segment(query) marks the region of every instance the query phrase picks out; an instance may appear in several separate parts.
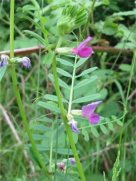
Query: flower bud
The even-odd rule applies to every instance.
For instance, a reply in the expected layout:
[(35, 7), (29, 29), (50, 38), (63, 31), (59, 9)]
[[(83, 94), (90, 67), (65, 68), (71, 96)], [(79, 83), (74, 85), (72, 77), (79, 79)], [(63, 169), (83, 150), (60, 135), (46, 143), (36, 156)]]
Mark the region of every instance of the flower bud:
[(28, 68), (30, 68), (31, 64), (31, 62), (29, 58), (28, 57), (24, 57), (20, 59), (21, 64), (22, 62), (23, 67)]
[(71, 53), (72, 49), (67, 47), (64, 47), (60, 48), (56, 48), (56, 53), (63, 54), (67, 54)]
[(80, 110), (71, 110), (71, 114), (73, 115), (77, 115), (78, 116), (82, 115), (82, 111)]
[(68, 124), (70, 125), (72, 132), (77, 133), (79, 134), (80, 132), (77, 126), (77, 120), (76, 122), (73, 118), (71, 121), (70, 120)]
[(63, 171), (65, 170), (65, 166), (64, 162), (59, 162), (61, 163), (57, 163), (58, 170), (59, 168), (62, 172)]
[(87, 10), (83, 7), (81, 7), (73, 5), (69, 5), (64, 8), (63, 9), (62, 13), (59, 19), (57, 24), (58, 30), (61, 35), (65, 35), (65, 34), (69, 33), (75, 29), (80, 27), (82, 25), (86, 23), (88, 16)]
[(0, 67), (6, 66), (8, 64), (9, 56), (4, 54), (1, 55)]
[(70, 163), (73, 165), (75, 164), (75, 158), (69, 158)]

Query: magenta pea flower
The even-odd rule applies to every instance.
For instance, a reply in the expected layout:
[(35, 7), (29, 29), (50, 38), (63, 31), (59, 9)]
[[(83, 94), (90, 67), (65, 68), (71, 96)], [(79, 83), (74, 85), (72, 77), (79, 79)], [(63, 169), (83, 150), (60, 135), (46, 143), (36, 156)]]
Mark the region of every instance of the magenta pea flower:
[(91, 124), (97, 124), (100, 120), (100, 116), (93, 111), (95, 111), (97, 107), (102, 101), (96, 101), (98, 102), (94, 102), (90, 104), (86, 105), (82, 107), (82, 116), (88, 119)]
[(72, 49), (72, 53), (79, 56), (79, 57), (84, 58), (90, 57), (92, 55), (93, 51), (92, 47), (89, 47), (88, 44), (90, 40), (91, 42), (92, 38), (93, 37), (88, 36), (90, 37), (88, 37), (75, 48)]

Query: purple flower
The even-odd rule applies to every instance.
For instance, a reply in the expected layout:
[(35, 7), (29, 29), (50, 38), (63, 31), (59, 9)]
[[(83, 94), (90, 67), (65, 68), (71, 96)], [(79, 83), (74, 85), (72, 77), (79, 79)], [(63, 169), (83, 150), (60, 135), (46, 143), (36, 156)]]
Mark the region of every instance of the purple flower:
[(6, 66), (8, 63), (9, 56), (8, 58), (8, 56), (3, 54), (4, 55), (1, 55), (0, 67)]
[(30, 68), (31, 64), (31, 62), (29, 58), (27, 57), (23, 57), (23, 59), (22, 57), (20, 61), (25, 68)]
[(64, 162), (59, 162), (61, 163), (57, 163), (57, 167), (61, 170), (64, 171), (65, 170), (65, 166)]
[(100, 118), (100, 116), (94, 112), (97, 107), (102, 101), (96, 101), (98, 102), (94, 102), (90, 104), (86, 105), (82, 107), (82, 116), (83, 116), (88, 119), (91, 124), (97, 124), (99, 122)]
[(75, 120), (71, 120), (70, 122), (69, 120), (69, 124), (70, 126), (72, 131), (76, 133), (80, 133), (79, 129), (77, 127), (77, 122)]
[(73, 165), (75, 164), (75, 158), (69, 158), (70, 163)]
[(92, 37), (88, 36), (90, 37), (88, 37), (75, 48), (72, 49), (72, 53), (76, 55), (77, 55), (82, 58), (86, 58), (92, 55), (93, 51), (92, 47), (90, 47), (88, 46), (88, 42), (92, 40)]

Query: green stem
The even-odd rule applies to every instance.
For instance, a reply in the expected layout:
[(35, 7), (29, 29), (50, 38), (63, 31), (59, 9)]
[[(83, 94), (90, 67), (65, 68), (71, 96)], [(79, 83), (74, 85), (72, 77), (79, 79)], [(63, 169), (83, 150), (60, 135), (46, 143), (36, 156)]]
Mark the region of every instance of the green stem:
[(91, 8), (91, 13), (92, 25), (94, 25), (94, 8), (96, 0), (93, 0), (93, 2)]
[[(127, 110), (128, 104), (128, 99), (131, 87), (133, 75), (134, 74), (134, 70), (136, 61), (136, 52), (134, 52), (134, 53), (131, 66), (131, 70), (129, 79), (127, 92), (126, 96), (126, 100), (125, 104), (124, 109)], [(120, 138), (120, 146), (121, 154), (123, 162), (123, 167), (125, 167), (126, 163), (126, 159), (125, 161), (126, 155), (126, 149), (124, 149), (123, 144), (126, 140), (126, 135), (127, 131), (126, 129), (123, 133), (123, 129), (122, 127)], [(125, 172), (123, 169), (122, 176), (122, 180), (125, 180)], [(125, 117), (124, 115), (123, 123), (124, 125)], [(123, 136), (124, 133), (124, 138)]]
[[(127, 92), (126, 97), (126, 99), (124, 105), (124, 116), (122, 122), (124, 126), (124, 124), (125, 118), (127, 114), (128, 110), (127, 112), (128, 100), (128, 99), (130, 91), (132, 79), (134, 71), (134, 69), (136, 61), (136, 52), (134, 52), (134, 53), (131, 66), (131, 70), (129, 79)], [(123, 130), (123, 126), (120, 133), (119, 145), (120, 144), (121, 146), (122, 142)]]
[(74, 83), (75, 77), (76, 67), (77, 57), (75, 57), (74, 69), (73, 70), (72, 80), (70, 92), (69, 104), (68, 111), (68, 116), (70, 114), (72, 105), (73, 93)]
[[(44, 172), (47, 177), (48, 175), (48, 171), (45, 166), (45, 164), (42, 159), (41, 156), (38, 151), (36, 147), (36, 145), (33, 139), (33, 137), (27, 121), (25, 112), (23, 106), (23, 105), (20, 94), (17, 84), (17, 78), (14, 64), (12, 64), (11, 67), (11, 75), (12, 79), (13, 87), (17, 102), (22, 119), (24, 128), (28, 135), (29, 139), (31, 143), (33, 152), (37, 160)], [(15, 4), (14, 0), (11, 0), (10, 3), (10, 58), (14, 58), (14, 4)]]
[[(74, 155), (74, 159), (75, 158), (78, 170), (81, 180), (82, 181), (86, 181), (83, 170), (82, 166), (80, 162), (80, 161), (76, 148), (73, 138), (71, 130), (68, 124), (67, 123), (67, 118), (66, 114), (62, 100), (62, 98), (61, 91), (60, 91), (58, 78), (56, 66), (56, 58), (54, 55), (52, 66), (54, 79), (56, 94), (57, 94), (59, 106), (61, 113), (62, 118), (64, 122), (65, 129), (67, 133), (69, 140), (72, 151)], [(58, 44), (60, 45), (61, 40), (60, 39)]]
[(128, 87), (126, 98), (126, 106), (128, 102), (128, 99), (130, 91), (132, 80), (132, 76), (133, 78), (134, 71), (136, 60), (136, 50), (133, 54), (132, 62), (130, 75)]
[(49, 165), (49, 172), (52, 172), (52, 162), (53, 148), (53, 139), (54, 133), (53, 135), (54, 127), (54, 122), (52, 122), (52, 126), (51, 139), (50, 148), (50, 152)]
[[(117, 176), (118, 168), (120, 156), (124, 155), (123, 156), (123, 164), (125, 167), (125, 161), (124, 156), (125, 158), (125, 152), (123, 144), (123, 132), (125, 136), (125, 132), (122, 131), (124, 131), (124, 127), (122, 127), (121, 132), (120, 130), (119, 143), (120, 147), (119, 147), (117, 156), (113, 169), (113, 177), (112, 179), (113, 181), (117, 178), (114, 178), (114, 175)], [(134, 71), (134, 69), (136, 61), (136, 52), (134, 52), (134, 55), (132, 61), (130, 76), (128, 86), (127, 92), (126, 99), (124, 103), (124, 115), (122, 121), (122, 122), (124, 126), (125, 119), (127, 114), (128, 98), (131, 86), (132, 79)], [(122, 174), (122, 178), (124, 181), (124, 173), (125, 175), (124, 170)], [(117, 167), (116, 164), (116, 163), (118, 163)], [(115, 174), (114, 172), (115, 169)]]

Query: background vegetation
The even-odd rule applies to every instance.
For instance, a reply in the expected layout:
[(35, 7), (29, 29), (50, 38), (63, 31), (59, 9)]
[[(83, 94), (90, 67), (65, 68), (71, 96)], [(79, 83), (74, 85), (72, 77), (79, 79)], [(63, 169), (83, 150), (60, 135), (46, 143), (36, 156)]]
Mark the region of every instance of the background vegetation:
[[(86, 0), (82, 1), (44, 0), (30, 1), (26, 0), (22, 1), (17, 0), (15, 6), (15, 48), (25, 48), (42, 45), (42, 40), (48, 38), (51, 47), (55, 47), (58, 37), (57, 22), (65, 5), (70, 4), (77, 6), (83, 6), (88, 11), (89, 15), (86, 22), (81, 27), (76, 29), (70, 34), (65, 35), (65, 40), (63, 40), (63, 46), (73, 47), (76, 46), (76, 36), (80, 42), (89, 35), (94, 37), (91, 43), (94, 48), (94, 55), (88, 60), (79, 60), (76, 71), (78, 76), (75, 82), (74, 108), (80, 108), (85, 102), (92, 101), (96, 99), (102, 99), (103, 103), (98, 110), (99, 114), (104, 117), (101, 123), (94, 127), (90, 127), (83, 124), (83, 120), (78, 119), (81, 126), (86, 128), (81, 130), (81, 135), (73, 135), (81, 158), (87, 181), (112, 180), (116, 172), (119, 172), (119, 176), (114, 180), (125, 181), (136, 181), (136, 116), (135, 112), (136, 108), (136, 60), (133, 51), (136, 47), (136, 26), (135, 21), (136, 15), (135, 2), (131, 0), (118, 0), (112, 1), (108, 0), (92, 1)], [(39, 48), (39, 52), (34, 52), (30, 54), (25, 54), (30, 57), (32, 65), (30, 70), (23, 69), (20, 65), (16, 65), (18, 77), (18, 84), (26, 113), (29, 120), (29, 124), (38, 149), (47, 163), (50, 154), (51, 142), (53, 145), (53, 161), (62, 160), (72, 155), (70, 147), (64, 132), (64, 128), (59, 125), (61, 121), (57, 116), (59, 112), (56, 99), (54, 90), (50, 57), (53, 56), (45, 50)], [(7, 70), (0, 84), (0, 121), (1, 125), (0, 178), (3, 181), (29, 181), (36, 180), (41, 181), (46, 179), (41, 171), (31, 149), (26, 132), (24, 131), (20, 115), (14, 94), (10, 75)], [(74, 62), (71, 57), (61, 56), (58, 59), (58, 72), (61, 80), (60, 84), (65, 99), (63, 103), (67, 104), (66, 101), (69, 96), (69, 89)], [(1, 0), (0, 7), (0, 51), (9, 50), (9, 14), (10, 8), (8, 0)], [(77, 177), (76, 166), (69, 166), (66, 174), (55, 169), (56, 178), (55, 179), (59, 181), (63, 180), (76, 181)], [(16, 138), (6, 120), (11, 120), (20, 139)], [(94, 71), (85, 72), (86, 69), (90, 70), (91, 67), (99, 67)], [(117, 161), (117, 154), (121, 151), (118, 163)], [(113, 170), (114, 162), (117, 162)], [(89, 78), (88, 82), (83, 81)], [(119, 143), (121, 137), (121, 146)], [(16, 56), (24, 56), (20, 54)]]

